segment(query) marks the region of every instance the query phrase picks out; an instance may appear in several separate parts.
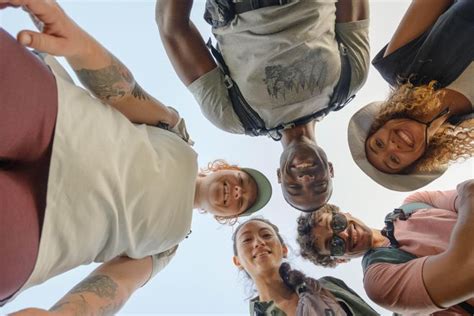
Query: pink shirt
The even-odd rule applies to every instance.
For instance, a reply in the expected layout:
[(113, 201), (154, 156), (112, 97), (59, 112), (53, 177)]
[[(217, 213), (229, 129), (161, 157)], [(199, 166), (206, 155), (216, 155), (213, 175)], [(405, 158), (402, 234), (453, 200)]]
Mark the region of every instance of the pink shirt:
[[(455, 201), (457, 197), (457, 191), (416, 192), (407, 198), (403, 203), (422, 202), (433, 206), (434, 208), (422, 209), (414, 213), (407, 222), (399, 220), (394, 222), (396, 239), (400, 244), (400, 249), (420, 257), (403, 264), (376, 263), (370, 266), (364, 276), (364, 287), (369, 297), (379, 305), (393, 311), (406, 315), (467, 315), (462, 308), (454, 307), (444, 310), (436, 305), (431, 299), (424, 285), (422, 274), (423, 265), (428, 256), (438, 254), (446, 250), (449, 244), (451, 232), (457, 220), (457, 211), (455, 207)], [(474, 306), (474, 298), (467, 302)], [(388, 240), (386, 246), (390, 245)]]

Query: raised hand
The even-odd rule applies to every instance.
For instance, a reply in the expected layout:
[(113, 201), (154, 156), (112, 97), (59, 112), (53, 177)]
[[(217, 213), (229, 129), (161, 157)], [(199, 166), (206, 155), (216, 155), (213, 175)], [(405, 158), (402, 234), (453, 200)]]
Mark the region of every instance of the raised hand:
[(71, 19), (67, 15), (57, 3), (55, 0), (0, 0), (0, 9), (8, 7), (23, 7), (25, 11), (31, 14), (34, 22), (41, 29), (42, 22), (42, 32), (38, 32), (29, 30), (22, 30), (17, 36), (18, 41), (24, 45), (40, 51), (59, 56), (72, 57), (85, 54), (88, 48), (90, 40), (89, 36)]

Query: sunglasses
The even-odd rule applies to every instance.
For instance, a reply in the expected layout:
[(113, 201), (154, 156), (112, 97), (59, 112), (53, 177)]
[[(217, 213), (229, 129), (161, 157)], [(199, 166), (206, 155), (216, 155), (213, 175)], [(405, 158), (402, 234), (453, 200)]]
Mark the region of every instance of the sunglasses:
[(330, 225), (333, 232), (333, 236), (330, 243), (329, 248), (331, 256), (341, 256), (345, 254), (346, 248), (346, 241), (337, 235), (346, 229), (348, 225), (348, 222), (346, 216), (340, 213), (337, 213), (333, 215)]

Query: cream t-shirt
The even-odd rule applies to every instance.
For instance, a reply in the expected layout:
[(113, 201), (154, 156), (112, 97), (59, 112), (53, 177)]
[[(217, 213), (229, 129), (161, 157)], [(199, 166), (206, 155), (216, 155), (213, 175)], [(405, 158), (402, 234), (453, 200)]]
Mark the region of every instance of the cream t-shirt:
[(45, 60), (51, 67), (56, 78), (58, 90), (58, 112), (49, 174), (46, 209), (37, 261), (31, 276), (19, 292), (78, 266), (96, 262), (105, 262), (122, 255), (138, 259), (153, 255), (153, 275), (166, 265), (175, 252), (169, 250), (177, 245), (190, 232), (197, 168), (197, 155), (185, 141), (174, 133), (154, 127), (133, 124), (117, 110), (100, 102), (83, 89), (75, 85), (67, 74), (54, 58), (47, 56)]

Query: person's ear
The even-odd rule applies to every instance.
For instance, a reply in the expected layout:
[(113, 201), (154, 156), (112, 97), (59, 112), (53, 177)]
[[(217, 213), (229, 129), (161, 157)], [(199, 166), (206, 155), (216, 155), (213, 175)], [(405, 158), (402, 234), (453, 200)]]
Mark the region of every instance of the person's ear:
[(335, 261), (337, 264), (346, 263), (347, 263), (351, 260), (350, 259), (346, 258), (336, 258)]
[(329, 173), (330, 173), (332, 179), (334, 176), (334, 170), (333, 166), (331, 162), (328, 162), (329, 169)]
[(242, 266), (238, 257), (239, 256), (233, 256), (233, 263), (237, 268), (242, 269)]
[(286, 245), (282, 245), (282, 248), (283, 258), (287, 258), (288, 254), (288, 247)]
[(281, 184), (281, 171), (279, 167), (277, 170), (277, 175), (278, 183)]

